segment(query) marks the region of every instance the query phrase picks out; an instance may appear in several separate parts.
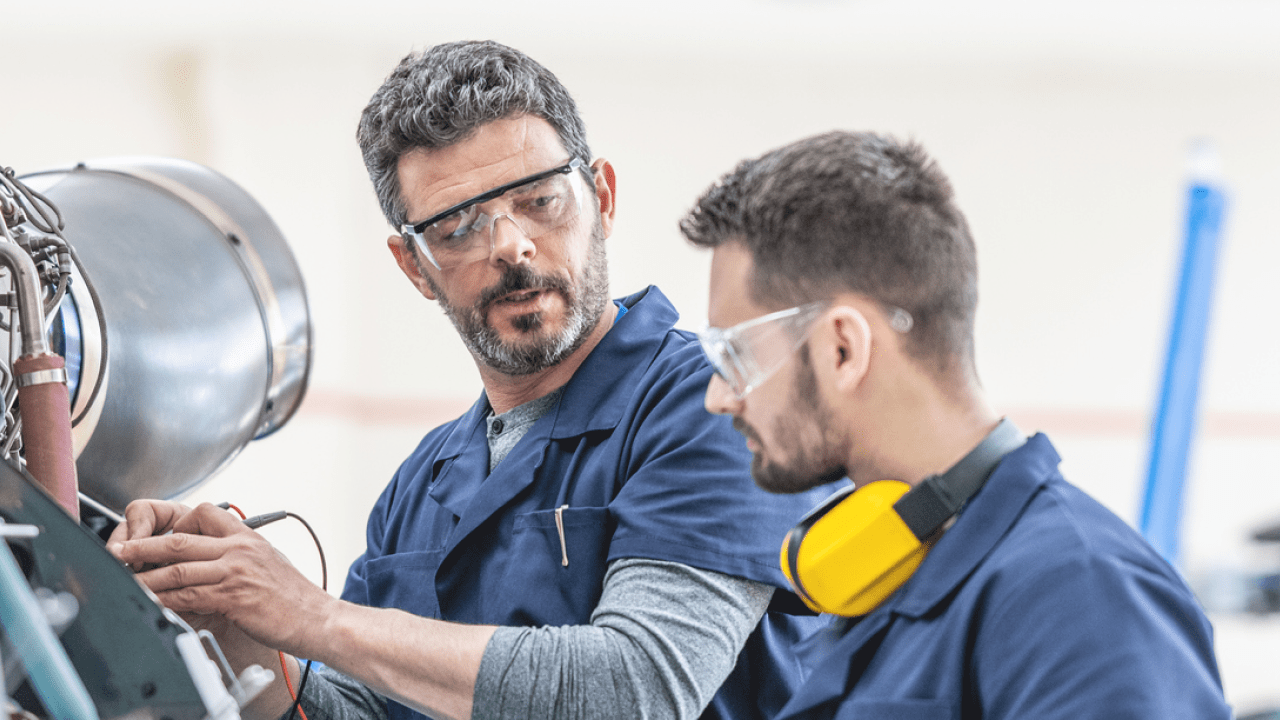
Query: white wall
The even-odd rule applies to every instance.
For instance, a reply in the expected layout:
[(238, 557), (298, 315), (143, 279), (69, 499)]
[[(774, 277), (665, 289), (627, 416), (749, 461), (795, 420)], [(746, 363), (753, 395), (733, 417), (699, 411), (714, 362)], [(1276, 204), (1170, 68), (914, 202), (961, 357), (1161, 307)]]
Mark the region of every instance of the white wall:
[[(594, 151), (611, 159), (619, 173), (619, 225), (610, 243), (615, 294), (659, 283), (697, 328), (704, 318), (707, 256), (684, 246), (674, 224), (702, 189), (741, 158), (829, 128), (870, 129), (919, 138), (950, 173), (980, 249), (979, 365), (990, 395), (1025, 428), (1049, 431), (1064, 456), (1068, 475), (1132, 522), (1137, 518), (1150, 419), (1162, 364), (1183, 220), (1185, 158), (1193, 138), (1213, 140), (1232, 191), (1202, 398), (1204, 421), (1189, 480), (1184, 565), (1193, 580), (1215, 569), (1248, 570), (1277, 561), (1246, 541), (1252, 528), (1280, 518), (1280, 372), (1280, 282), (1280, 8), (1268, 2), (999, 3), (787, 1), (484, 3), (366, 1), (360, 11), (335, 3), (226, 2), (177, 11), (174, 4), (138, 1), (82, 2), (8, 3), (0, 10), (4, 101), (0, 108), (0, 163), (25, 172), (103, 156), (149, 154), (183, 157), (210, 165), (243, 185), (269, 210), (290, 240), (309, 287), (317, 349), (310, 392), (295, 420), (275, 435), (255, 444), (190, 499), (231, 500), (252, 513), (287, 508), (308, 518), (326, 543), (333, 589), (362, 544), (363, 516), (398, 463), (427, 429), (465, 407), (480, 390), (474, 369), (443, 316), (405, 283), (384, 247), (386, 235), (353, 140), (356, 118), (365, 101), (403, 53), (445, 40), (491, 37), (524, 49), (556, 72), (579, 100)], [(1226, 690), (1241, 711), (1279, 700), (1280, 631), (1274, 621), (1214, 613)], [(307, 573), (320, 577), (306, 532), (284, 523), (264, 529)]]

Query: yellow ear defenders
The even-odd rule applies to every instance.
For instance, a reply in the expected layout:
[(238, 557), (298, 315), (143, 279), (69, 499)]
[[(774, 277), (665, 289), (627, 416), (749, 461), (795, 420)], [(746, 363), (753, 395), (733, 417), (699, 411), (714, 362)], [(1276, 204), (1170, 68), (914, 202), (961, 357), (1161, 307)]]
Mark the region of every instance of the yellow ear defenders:
[(814, 611), (853, 617), (869, 613), (907, 581), (925, 557), (936, 533), (977, 492), (1003, 457), (1026, 441), (1011, 421), (1004, 419), (981, 443), (944, 474), (930, 476), (915, 487), (897, 480), (882, 480), (840, 490), (809, 513), (788, 534), (781, 548), (781, 568), (800, 598)]

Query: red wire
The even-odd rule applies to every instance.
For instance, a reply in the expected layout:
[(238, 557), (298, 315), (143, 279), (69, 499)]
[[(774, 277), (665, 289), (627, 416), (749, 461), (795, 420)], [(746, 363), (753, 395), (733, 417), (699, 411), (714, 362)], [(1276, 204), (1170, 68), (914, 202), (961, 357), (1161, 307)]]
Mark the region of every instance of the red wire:
[[(284, 653), (281, 651), (278, 653), (284, 680), (287, 688), (292, 700), (297, 703), (298, 698), (293, 686), (287, 666), (286, 658)], [(238, 514), (243, 521), (247, 516), (240, 508), (233, 504), (227, 502), (226, 507)], [(303, 720), (308, 720), (305, 710), (298, 703), (298, 712)]]
[(293, 687), (292, 683), (286, 663), (285, 654), (281, 651), (279, 655), (282, 671), (286, 685), (291, 697), (297, 705), (297, 708), (302, 720), (307, 720), (307, 716), (304, 710), (297, 701), (298, 699)]

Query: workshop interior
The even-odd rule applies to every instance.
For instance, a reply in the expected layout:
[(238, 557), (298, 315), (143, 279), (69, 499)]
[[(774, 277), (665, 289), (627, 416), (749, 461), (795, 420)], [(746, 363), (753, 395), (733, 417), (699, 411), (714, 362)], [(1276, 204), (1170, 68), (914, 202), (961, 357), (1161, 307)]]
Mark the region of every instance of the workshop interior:
[[(949, 172), (974, 233), (982, 266), (976, 345), (984, 388), (1023, 430), (1044, 430), (1065, 452), (1064, 474), (1144, 533), (1185, 575), (1211, 619), (1225, 693), (1241, 720), (1280, 719), (1280, 337), (1274, 316), (1280, 305), (1280, 135), (1280, 5), (1248, 1), (1166, 3), (1143, 0), (1071, 3), (720, 0), (629, 4), (488, 2), (485, 6), (381, 0), (349, 8), (236, 0), (174, 14), (142, 0), (107, 3), (22, 3), (0, 10), (0, 37), (6, 41), (5, 106), (0, 109), (0, 336), (9, 344), (0, 357), (0, 535), (0, 701), (27, 718), (234, 719), (279, 667), (231, 672), (214, 640), (159, 605), (102, 546), (131, 499), (234, 502), (252, 515), (286, 509), (307, 515), (340, 570), (363, 550), (367, 509), (424, 432), (468, 408), (481, 387), (472, 364), (443, 315), (407, 284), (384, 246), (388, 233), (354, 142), (355, 122), (370, 94), (405, 52), (446, 40), (490, 37), (531, 53), (574, 89), (596, 151), (619, 170), (619, 223), (608, 247), (615, 297), (659, 284), (693, 331), (705, 322), (707, 259), (681, 239), (675, 224), (709, 182), (740, 159), (829, 128), (878, 130), (920, 140)], [(318, 579), (313, 539), (283, 522), (263, 530), (299, 569)]]

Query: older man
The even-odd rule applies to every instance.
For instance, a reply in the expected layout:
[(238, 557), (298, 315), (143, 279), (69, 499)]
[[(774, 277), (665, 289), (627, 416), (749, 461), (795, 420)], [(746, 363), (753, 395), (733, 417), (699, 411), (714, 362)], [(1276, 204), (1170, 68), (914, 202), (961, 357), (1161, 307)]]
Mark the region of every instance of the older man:
[(975, 247), (946, 177), (920, 146), (877, 135), (834, 132), (794, 143), (741, 165), (709, 190), (681, 225), (689, 240), (713, 250), (706, 350), (718, 372), (705, 393), (708, 410), (733, 417), (753, 452), (756, 482), (775, 493), (795, 493), (847, 474), (855, 488), (836, 495), (789, 534), (783, 561), (807, 603), (846, 617), (814, 638), (813, 674), (781, 712), (782, 718), (1229, 718), (1218, 677), (1209, 624), (1180, 576), (1126, 524), (1062, 478), (1053, 446), (1042, 434), (1027, 438), (986, 401), (975, 369), (973, 327), (977, 296)]
[[(268, 662), (270, 648), (324, 663), (307, 684), (300, 706), (312, 717), (595, 718), (749, 718), (773, 715), (802, 678), (791, 645), (819, 621), (783, 612), (790, 594), (776, 564), (777, 542), (816, 497), (772, 498), (753, 487), (747, 455), (727, 420), (708, 415), (700, 399), (711, 372), (693, 335), (673, 328), (677, 312), (654, 287), (610, 301), (604, 245), (614, 226), (616, 186), (613, 165), (590, 154), (575, 103), (553, 75), (529, 57), (495, 43), (453, 43), (406, 57), (365, 108), (357, 135), (380, 203), (395, 231), (387, 244), (410, 283), (445, 310), (476, 362), (485, 390), (467, 414), (429, 433), (392, 479), (369, 518), (367, 550), (351, 567), (341, 602), (306, 581), (257, 536), (219, 508), (139, 501), (111, 540), (118, 557), (144, 570), (140, 575), (167, 605), (181, 611), (213, 614), (240, 661)], [(251, 709), (269, 719), (290, 709), (285, 688), (278, 682)]]

